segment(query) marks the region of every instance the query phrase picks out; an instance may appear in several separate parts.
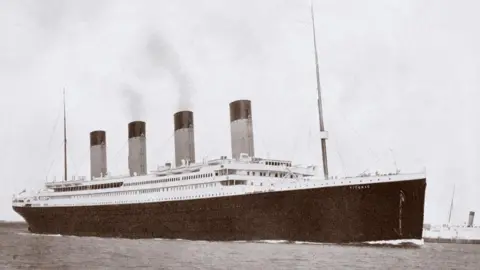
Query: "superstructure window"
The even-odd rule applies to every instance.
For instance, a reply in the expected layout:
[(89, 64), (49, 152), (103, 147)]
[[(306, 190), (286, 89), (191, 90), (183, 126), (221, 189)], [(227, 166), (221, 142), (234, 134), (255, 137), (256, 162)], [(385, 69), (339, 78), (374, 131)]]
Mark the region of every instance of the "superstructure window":
[(246, 185), (247, 183), (247, 181), (245, 180), (226, 180), (224, 181), (220, 181), (221, 185), (225, 186), (236, 185)]
[(123, 184), (123, 182), (115, 182), (117, 183), (101, 184), (87, 185), (71, 187), (66, 187), (54, 188), (54, 192), (65, 192), (74, 191), (93, 190), (101, 189), (116, 188), (121, 187)]

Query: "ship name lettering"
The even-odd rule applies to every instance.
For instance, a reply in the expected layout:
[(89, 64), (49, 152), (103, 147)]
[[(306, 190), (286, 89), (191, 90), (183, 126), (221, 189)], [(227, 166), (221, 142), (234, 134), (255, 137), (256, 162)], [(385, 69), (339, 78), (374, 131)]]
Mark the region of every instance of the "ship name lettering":
[(350, 189), (358, 190), (369, 189), (370, 187), (370, 185), (356, 185), (354, 186), (350, 186)]

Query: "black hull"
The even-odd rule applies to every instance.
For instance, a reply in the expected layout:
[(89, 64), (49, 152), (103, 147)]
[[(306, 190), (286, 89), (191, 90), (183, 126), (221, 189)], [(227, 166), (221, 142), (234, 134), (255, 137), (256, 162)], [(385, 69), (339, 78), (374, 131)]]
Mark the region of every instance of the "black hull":
[(344, 243), (385, 240), (410, 239), (422, 239), (426, 179), (409, 181), (369, 184), (362, 186), (345, 186), (253, 194), (236, 196), (140, 204), (87, 206), (81, 207), (12, 207), (26, 220), (32, 233), (110, 237), (139, 238), (157, 238), (223, 241), (244, 240), (278, 240), (333, 243)]

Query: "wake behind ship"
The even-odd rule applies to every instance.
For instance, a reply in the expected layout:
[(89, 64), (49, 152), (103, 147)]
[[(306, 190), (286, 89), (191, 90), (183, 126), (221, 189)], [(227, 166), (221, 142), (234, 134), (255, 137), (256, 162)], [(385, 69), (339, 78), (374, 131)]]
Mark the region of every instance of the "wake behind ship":
[[(426, 176), (424, 172), (411, 174), (390, 173), (338, 178), (328, 176), (326, 141), (328, 136), (324, 129), (316, 44), (315, 47), (319, 123), (322, 146), (322, 171), (315, 166), (294, 165), (292, 161), (260, 158), (255, 155), (251, 104), (250, 100), (237, 100), (230, 103), (231, 157), (223, 156), (216, 159), (195, 161), (194, 119), (192, 111), (178, 111), (174, 115), (175, 164), (167, 163), (153, 171), (147, 171), (146, 146), (146, 122), (135, 121), (128, 124), (129, 176), (112, 176), (107, 172), (106, 131), (100, 130), (90, 132), (91, 179), (82, 178), (69, 181), (49, 182), (41, 189), (14, 195), (12, 202), (13, 209), (25, 219), (31, 232), (37, 233), (87, 236), (139, 238), (159, 238), (226, 241), (233, 240), (283, 240), (308, 242), (341, 243), (409, 239), (422, 239)], [(65, 142), (65, 176), (67, 180), (66, 147)], [(64, 134), (66, 143), (66, 118), (64, 117)]]

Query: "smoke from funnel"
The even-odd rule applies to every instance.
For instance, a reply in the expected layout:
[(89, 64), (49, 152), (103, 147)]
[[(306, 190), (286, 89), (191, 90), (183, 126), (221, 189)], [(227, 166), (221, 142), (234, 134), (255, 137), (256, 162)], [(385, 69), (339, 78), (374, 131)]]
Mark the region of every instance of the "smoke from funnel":
[(155, 67), (161, 67), (168, 71), (174, 79), (177, 85), (179, 98), (177, 102), (177, 109), (181, 110), (192, 109), (191, 99), (192, 91), (190, 80), (180, 61), (178, 54), (168, 41), (158, 34), (155, 33), (150, 35), (147, 41), (147, 51), (148, 57)]
[(121, 88), (121, 93), (125, 100), (127, 104), (128, 110), (130, 114), (129, 115), (132, 121), (139, 120), (143, 119), (145, 116), (145, 110), (143, 96), (132, 88), (129, 84), (124, 84)]

